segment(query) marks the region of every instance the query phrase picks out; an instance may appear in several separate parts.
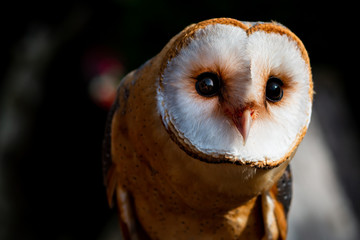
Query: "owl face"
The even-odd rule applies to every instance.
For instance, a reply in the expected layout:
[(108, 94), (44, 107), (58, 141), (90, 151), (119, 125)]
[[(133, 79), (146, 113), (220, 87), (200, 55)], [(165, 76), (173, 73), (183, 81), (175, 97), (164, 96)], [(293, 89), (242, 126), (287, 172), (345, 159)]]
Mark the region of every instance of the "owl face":
[(302, 139), (310, 121), (312, 101), (312, 82), (308, 56), (300, 40), (286, 28), (278, 24), (268, 23), (249, 24), (229, 19), (214, 19), (190, 26), (177, 36), (171, 43), (162, 65), (157, 94), (158, 108), (164, 125), (173, 140), (186, 152), (195, 158), (211, 163), (231, 163), (261, 167), (274, 167), (287, 160)]

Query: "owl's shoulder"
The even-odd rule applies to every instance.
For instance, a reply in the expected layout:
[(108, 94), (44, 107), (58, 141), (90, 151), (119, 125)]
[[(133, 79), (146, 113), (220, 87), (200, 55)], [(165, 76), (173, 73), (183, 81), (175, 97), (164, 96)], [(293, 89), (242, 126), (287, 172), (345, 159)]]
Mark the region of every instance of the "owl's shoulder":
[(292, 175), (290, 165), (288, 165), (285, 171), (281, 177), (278, 181), (276, 185), (276, 200), (283, 206), (285, 214), (286, 217), (289, 210), (289, 209), (292, 197)]
[(126, 110), (126, 106), (129, 93), (129, 89), (127, 85), (126, 87), (125, 81), (126, 83), (130, 79), (133, 74), (134, 73), (130, 73), (122, 80), (117, 90), (117, 94), (114, 102), (108, 113), (105, 125), (105, 130), (103, 144), (103, 149), (102, 153), (103, 153), (102, 159), (103, 169), (103, 173), (105, 184), (106, 185), (107, 185), (107, 181), (106, 179), (110, 169), (112, 165), (111, 146), (112, 126), (114, 116), (116, 112)]
[(282, 240), (286, 239), (288, 226), (287, 217), (291, 201), (292, 195), (292, 176), (291, 172), (290, 165), (288, 165), (283, 174), (274, 186), (271, 188), (270, 193), (273, 202), (273, 206), (274, 216), (276, 220), (277, 225), (277, 229), (278, 235), (277, 239), (281, 239)]
[[(130, 90), (132, 80), (133, 81), (136, 71), (133, 71), (124, 77), (121, 81), (119, 85), (117, 90), (117, 94), (114, 102), (110, 110), (109, 110), (106, 122), (103, 144), (102, 160), (104, 183), (107, 189), (108, 200), (111, 207), (112, 203), (113, 196), (115, 189), (115, 181), (116, 183), (115, 174), (115, 164), (113, 160), (112, 153), (112, 138), (119, 134), (118, 131), (113, 132), (113, 123), (115, 122), (120, 123), (120, 127), (116, 128), (121, 132), (125, 132), (121, 130), (126, 128), (124, 121), (118, 121), (126, 115), (127, 109), (128, 101)], [(114, 120), (116, 117), (116, 121)]]

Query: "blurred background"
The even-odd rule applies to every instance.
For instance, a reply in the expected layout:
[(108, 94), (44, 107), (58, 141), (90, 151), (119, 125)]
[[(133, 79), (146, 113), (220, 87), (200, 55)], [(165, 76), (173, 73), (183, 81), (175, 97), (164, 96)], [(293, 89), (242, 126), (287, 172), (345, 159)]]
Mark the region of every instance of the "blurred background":
[(119, 239), (120, 235), (115, 211), (108, 208), (102, 179), (101, 148), (107, 112), (114, 96), (114, 88), (124, 75), (158, 53), (171, 38), (189, 24), (214, 17), (230, 17), (247, 21), (277, 21), (290, 28), (304, 43), (309, 53), (312, 65), (315, 86), (314, 111), (311, 127), (292, 164), (294, 179), (294, 198), (290, 212), (289, 239), (360, 239), (359, 230), (360, 205), (359, 180), (360, 167), (358, 79), (358, 40), (355, 10), (357, 6), (346, 1), (321, 3), (313, 1), (232, 1), (228, 0), (188, 1), (143, 0), (67, 1), (33, 1), (2, 2), (0, 10), (0, 233), (0, 240), (25, 239), (54, 239), (64, 240), (81, 239), (112, 240)]

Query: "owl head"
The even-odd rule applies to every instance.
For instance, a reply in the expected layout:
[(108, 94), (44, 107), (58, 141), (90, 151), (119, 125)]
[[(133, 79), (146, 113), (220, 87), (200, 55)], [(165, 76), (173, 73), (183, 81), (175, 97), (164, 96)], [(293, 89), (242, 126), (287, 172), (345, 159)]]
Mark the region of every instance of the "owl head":
[(190, 26), (173, 38), (164, 50), (166, 52), (160, 67), (160, 73), (157, 84), (157, 107), (166, 130), (181, 149), (194, 158), (209, 163), (229, 163), (241, 165), (248, 165), (258, 168), (269, 168), (276, 167), (290, 158), (305, 134), (310, 120), (312, 103), (313, 85), (308, 55), (301, 41), (288, 29), (278, 23), (248, 23), (226, 18), (208, 20)]

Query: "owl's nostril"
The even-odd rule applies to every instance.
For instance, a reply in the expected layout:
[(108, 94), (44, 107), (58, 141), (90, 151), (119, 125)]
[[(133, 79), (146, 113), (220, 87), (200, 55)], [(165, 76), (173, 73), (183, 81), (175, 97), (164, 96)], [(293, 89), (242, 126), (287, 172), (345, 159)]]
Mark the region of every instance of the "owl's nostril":
[(255, 111), (256, 110), (254, 110), (250, 107), (246, 107), (239, 109), (235, 110), (235, 115), (238, 117), (242, 117), (245, 111), (249, 111), (249, 113), (252, 119), (255, 119), (256, 116)]

